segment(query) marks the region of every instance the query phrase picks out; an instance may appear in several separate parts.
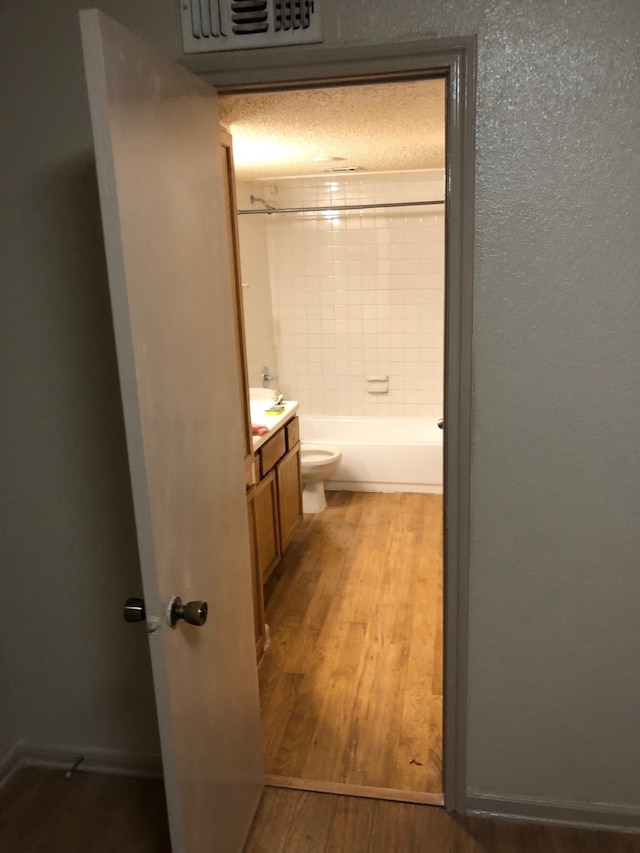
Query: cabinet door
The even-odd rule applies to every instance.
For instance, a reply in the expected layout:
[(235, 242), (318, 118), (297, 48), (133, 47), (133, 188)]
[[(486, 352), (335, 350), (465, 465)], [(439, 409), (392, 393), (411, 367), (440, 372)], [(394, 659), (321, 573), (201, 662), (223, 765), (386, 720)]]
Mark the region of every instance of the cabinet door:
[(302, 517), (302, 505), (300, 463), (300, 445), (298, 442), (279, 463), (276, 469), (278, 498), (280, 540), (282, 552), (287, 547), (298, 523)]
[(264, 584), (279, 561), (281, 557), (278, 515), (278, 506), (275, 474), (273, 470), (252, 489), (253, 499), (254, 527), (256, 562), (259, 576)]
[(257, 552), (257, 545), (255, 531), (255, 518), (254, 489), (247, 494), (247, 502), (249, 529), (251, 561), (251, 573), (254, 619), (254, 635), (256, 647), (256, 657), (259, 664), (264, 652), (265, 644), (265, 626), (263, 586), (261, 573), (258, 565)]

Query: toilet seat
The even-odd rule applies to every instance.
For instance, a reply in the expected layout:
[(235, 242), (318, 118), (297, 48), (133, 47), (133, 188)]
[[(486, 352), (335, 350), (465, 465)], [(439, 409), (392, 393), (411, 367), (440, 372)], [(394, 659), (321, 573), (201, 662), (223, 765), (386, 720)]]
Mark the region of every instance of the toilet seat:
[(334, 460), (340, 456), (341, 452), (337, 449), (331, 447), (319, 445), (308, 445), (303, 443), (301, 446), (301, 464), (304, 468), (305, 465), (317, 467), (332, 464)]

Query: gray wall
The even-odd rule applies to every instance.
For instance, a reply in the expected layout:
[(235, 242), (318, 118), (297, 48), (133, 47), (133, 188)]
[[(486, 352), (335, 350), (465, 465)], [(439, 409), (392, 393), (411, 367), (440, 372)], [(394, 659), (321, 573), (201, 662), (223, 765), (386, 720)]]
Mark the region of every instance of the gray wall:
[(141, 592), (128, 472), (85, 89), (82, 70), (76, 2), (28, 3), (21, 6), (1, 3), (0, 23), (3, 78), (12, 82), (3, 88), (1, 155), (3, 179), (1, 245), (3, 405), (2, 479), (4, 500), (2, 549), (3, 597), (14, 605), (4, 607), (0, 629), (14, 722), (11, 739), (32, 746), (70, 746), (74, 752), (90, 749), (142, 754), (159, 752), (145, 627), (124, 624), (121, 614), (124, 598)]
[[(614, 809), (636, 804), (640, 782), (640, 740), (637, 736), (640, 573), (639, 343), (640, 337), (639, 159), (640, 11), (637, 0), (541, 2), (514, 0), (407, 0), (340, 3), (325, 2), (327, 43), (371, 43), (429, 36), (479, 35), (471, 571), (471, 634), (469, 700), (469, 790), (517, 799), (543, 797), (558, 803), (606, 802)], [(5, 344), (12, 344), (4, 424), (11, 448), (4, 481), (11, 484), (6, 586), (11, 596), (32, 604), (2, 624), (19, 738), (147, 751), (156, 743), (143, 633), (119, 623), (120, 602), (138, 583), (130, 500), (75, 8), (73, 1), (32, 2), (2, 8), (3, 59), (14, 83), (4, 108), (3, 168), (9, 175), (8, 192), (2, 192)], [(112, 0), (101, 8), (166, 51), (179, 56), (175, 6), (170, 2)]]
[(9, 676), (8, 669), (5, 663), (2, 647), (0, 645), (0, 682), (3, 686), (0, 696), (0, 778), (2, 778), (11, 758), (12, 749), (16, 743), (16, 739), (13, 715), (13, 704), (11, 700), (11, 686), (9, 682)]

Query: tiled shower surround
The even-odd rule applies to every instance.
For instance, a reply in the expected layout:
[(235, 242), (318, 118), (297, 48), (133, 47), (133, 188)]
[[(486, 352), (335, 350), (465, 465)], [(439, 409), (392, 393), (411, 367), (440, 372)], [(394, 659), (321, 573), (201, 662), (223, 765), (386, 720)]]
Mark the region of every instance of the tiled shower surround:
[[(282, 179), (272, 182), (238, 183), (238, 208), (258, 208), (262, 205), (249, 203), (251, 193), (278, 207), (327, 206), (327, 210), (319, 213), (240, 216), (240, 243), (250, 385), (260, 385), (262, 367), (268, 365), (285, 397), (299, 400), (305, 414), (360, 416), (442, 416), (443, 391), (444, 273), (444, 205), (343, 212), (331, 211), (331, 205), (444, 199), (444, 171)], [(387, 393), (370, 393), (380, 388), (379, 377), (389, 377)]]

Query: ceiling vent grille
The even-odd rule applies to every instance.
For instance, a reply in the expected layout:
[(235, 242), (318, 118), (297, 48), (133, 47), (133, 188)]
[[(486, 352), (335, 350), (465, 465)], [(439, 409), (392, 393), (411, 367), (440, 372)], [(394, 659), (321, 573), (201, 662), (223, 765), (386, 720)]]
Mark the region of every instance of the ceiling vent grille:
[(183, 40), (184, 53), (199, 53), (315, 43), (322, 41), (320, 0), (180, 0)]

